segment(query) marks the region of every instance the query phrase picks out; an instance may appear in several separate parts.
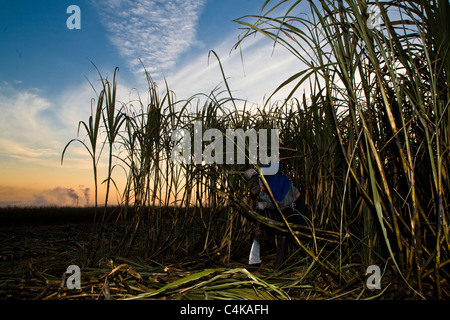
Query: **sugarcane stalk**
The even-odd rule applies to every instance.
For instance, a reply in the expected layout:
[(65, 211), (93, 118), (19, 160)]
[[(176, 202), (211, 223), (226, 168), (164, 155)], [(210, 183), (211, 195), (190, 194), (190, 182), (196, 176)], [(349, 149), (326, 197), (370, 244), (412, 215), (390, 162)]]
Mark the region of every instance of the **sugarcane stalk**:
[(257, 167), (258, 172), (266, 190), (269, 194), (272, 200), (275, 207), (286, 226), (291, 235), (292, 235), (299, 246), (301, 248), (321, 266), (326, 270), (332, 274), (333, 276), (338, 277), (338, 273), (333, 269), (320, 260), (319, 257), (314, 255), (314, 253), (304, 246), (292, 229), (290, 225), (282, 211), (279, 207), (277, 202), (274, 197), (272, 192), (260, 168), (261, 167)]

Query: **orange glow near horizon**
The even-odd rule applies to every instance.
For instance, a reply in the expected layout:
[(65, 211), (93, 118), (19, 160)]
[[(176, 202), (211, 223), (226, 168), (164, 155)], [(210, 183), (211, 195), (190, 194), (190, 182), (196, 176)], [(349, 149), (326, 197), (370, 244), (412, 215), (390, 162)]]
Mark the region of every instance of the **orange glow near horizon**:
[[(2, 164), (0, 167), (0, 175), (2, 178), (0, 184), (0, 206), (76, 206), (78, 196), (78, 206), (94, 205), (94, 184), (91, 170), (66, 167), (56, 164), (54, 166), (38, 165), (27, 163), (15, 162), (17, 163)], [(104, 191), (99, 187), (99, 199), (104, 199)], [(88, 188), (88, 192), (84, 191)]]
[[(62, 206), (79, 207), (94, 206), (95, 202), (95, 191), (92, 169), (60, 165), (50, 166), (36, 165), (16, 162), (8, 165), (0, 165), (0, 175), (2, 179), (0, 182), (0, 207), (39, 207)], [(98, 180), (98, 193), (97, 198), (99, 207), (104, 204), (106, 195), (106, 183), (102, 183), (106, 176), (102, 170), (100, 170)], [(125, 185), (125, 177), (123, 172), (113, 172), (113, 178), (118, 188), (119, 192), (123, 192)], [(120, 197), (114, 185), (111, 182), (108, 205), (116, 205), (120, 202)], [(164, 193), (160, 195), (164, 198)]]

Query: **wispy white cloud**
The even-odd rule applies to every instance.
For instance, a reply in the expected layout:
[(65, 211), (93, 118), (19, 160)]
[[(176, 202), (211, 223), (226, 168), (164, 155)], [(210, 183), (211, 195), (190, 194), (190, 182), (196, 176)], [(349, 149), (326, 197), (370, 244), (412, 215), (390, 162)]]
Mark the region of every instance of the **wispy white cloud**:
[(5, 154), (13, 159), (18, 160), (29, 163), (40, 164), (45, 164), (59, 156), (59, 154), (56, 150), (49, 148), (39, 146), (35, 147), (31, 147), (27, 146), (24, 142), (19, 141), (15, 141), (11, 139), (6, 139), (0, 138), (0, 147), (1, 153)]
[[(79, 120), (87, 120), (89, 116), (91, 98), (96, 96), (88, 83), (76, 88), (71, 87), (65, 91), (50, 97), (38, 89), (32, 88), (24, 89), (17, 85), (4, 82), (0, 86), (0, 128), (2, 128), (2, 134), (0, 138), (0, 159), (4, 161), (10, 161), (39, 166), (54, 167), (59, 166), (62, 151), (66, 143), (71, 139), (77, 137), (77, 126)], [(70, 151), (70, 156), (76, 159), (67, 163), (77, 167), (84, 167), (89, 166), (88, 157), (83, 147), (74, 145)], [(80, 138), (84, 140), (84, 133), (80, 133)]]
[[(273, 47), (273, 42), (264, 37), (248, 38), (242, 45), (241, 50), (231, 50), (237, 40), (238, 33), (236, 32), (223, 39), (217, 46), (209, 49), (215, 51), (219, 57), (226, 77), (234, 98), (246, 99), (251, 103), (261, 106), (265, 101), (281, 83), (297, 72), (301, 71), (305, 66), (281, 46)], [(216, 87), (226, 90), (223, 79), (216, 57), (212, 55), (208, 56), (208, 50), (197, 54), (197, 57), (187, 62), (174, 73), (167, 76), (168, 85), (177, 95), (178, 99), (185, 99), (197, 93), (208, 93)], [(293, 87), (288, 86), (273, 97), (272, 101), (283, 100)], [(299, 89), (300, 94), (303, 89)]]
[[(2, 131), (0, 140), (0, 206), (11, 205), (73, 205), (79, 196), (81, 205), (87, 204), (89, 200), (89, 193), (85, 193), (76, 188), (54, 187), (56, 185), (86, 185), (83, 190), (87, 188), (92, 188), (92, 177), (92, 164), (88, 154), (84, 147), (78, 143), (73, 143), (66, 153), (63, 167), (60, 162), (63, 148), (70, 139), (77, 138), (77, 127), (80, 120), (88, 121), (90, 113), (90, 102), (96, 95), (88, 83), (69, 88), (50, 97), (40, 90), (32, 88), (25, 88), (15, 83), (1, 82), (0, 87), (0, 127)], [(120, 90), (120, 97), (126, 100), (129, 89), (124, 88)], [(99, 167), (103, 178), (105, 166), (101, 163)], [(78, 139), (85, 140), (85, 132), (81, 131)], [(40, 188), (49, 188), (45, 192)]]
[(192, 44), (196, 42), (196, 28), (199, 17), (206, 0), (138, 0), (134, 1), (126, 0), (99, 0), (93, 2), (100, 14), (102, 24), (106, 27), (109, 33), (109, 38), (120, 54), (127, 62), (132, 71), (136, 72), (143, 71), (138, 59), (141, 59), (148, 70), (153, 74), (162, 71), (166, 72), (173, 68), (181, 54), (190, 48)]
[[(238, 39), (238, 24), (235, 31), (227, 35), (221, 34), (221, 38), (214, 47), (196, 46), (196, 53), (190, 52), (189, 59), (183, 58), (183, 53), (187, 52), (193, 45), (202, 40), (196, 38), (196, 27), (206, 0), (113, 0), (92, 0), (100, 14), (102, 23), (108, 31), (110, 39), (133, 72), (138, 74), (137, 82), (145, 80), (139, 58), (143, 61), (144, 65), (155, 80), (162, 79), (162, 72), (167, 80), (171, 89), (175, 91), (178, 98), (185, 99), (197, 93), (208, 93), (219, 84), (224, 89), (222, 76), (217, 62), (212, 55), (208, 62), (208, 52), (213, 49), (220, 58), (230, 85), (236, 97), (247, 99), (251, 102), (260, 104), (285, 80), (305, 67), (281, 46), (273, 48), (273, 42), (261, 36), (247, 39), (242, 46), (243, 62), (239, 51), (229, 52)], [(289, 87), (277, 94), (274, 99), (281, 99), (287, 95)]]
[(38, 89), (22, 90), (18, 90), (7, 84), (3, 83), (0, 87), (0, 111), (2, 116), (0, 118), (0, 126), (2, 129), (2, 136), (0, 140), (0, 153), (9, 155), (13, 158), (29, 161), (34, 158), (46, 159), (50, 155), (55, 155), (51, 148), (53, 144), (54, 147), (54, 128), (50, 128), (47, 117), (53, 105), (50, 101), (42, 97)]

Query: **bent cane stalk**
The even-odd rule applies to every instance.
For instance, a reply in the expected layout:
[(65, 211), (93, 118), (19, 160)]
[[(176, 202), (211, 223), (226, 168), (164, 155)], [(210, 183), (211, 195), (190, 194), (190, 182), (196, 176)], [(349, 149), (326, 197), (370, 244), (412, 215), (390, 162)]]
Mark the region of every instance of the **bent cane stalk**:
[(299, 239), (292, 229), (290, 225), (282, 211), (279, 207), (277, 202), (274, 197), (272, 192), (260, 168), (261, 167), (257, 167), (258, 172), (261, 179), (272, 200), (275, 207), (289, 231), (291, 235), (292, 235), (299, 246), (322, 267), (333, 275), (333, 276), (338, 277), (338, 274), (331, 266), (327, 265), (316, 256), (307, 248), (304, 245)]

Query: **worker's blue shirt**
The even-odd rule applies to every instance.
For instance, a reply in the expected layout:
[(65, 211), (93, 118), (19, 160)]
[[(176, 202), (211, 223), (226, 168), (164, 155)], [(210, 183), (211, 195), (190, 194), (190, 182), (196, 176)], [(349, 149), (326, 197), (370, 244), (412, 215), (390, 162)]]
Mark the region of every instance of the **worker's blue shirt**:
[(264, 176), (276, 201), (281, 202), (285, 197), (291, 186), (291, 181), (286, 177), (279, 172), (277, 174), (273, 175)]
[(264, 169), (268, 167), (269, 166), (262, 166), (261, 170), (271, 190), (274, 197), (277, 202), (282, 202), (291, 187), (291, 182), (287, 177), (282, 174), (281, 173), (279, 169), (279, 163), (278, 165), (278, 169), (276, 174), (271, 175), (265, 174)]

